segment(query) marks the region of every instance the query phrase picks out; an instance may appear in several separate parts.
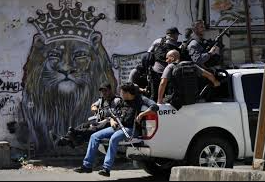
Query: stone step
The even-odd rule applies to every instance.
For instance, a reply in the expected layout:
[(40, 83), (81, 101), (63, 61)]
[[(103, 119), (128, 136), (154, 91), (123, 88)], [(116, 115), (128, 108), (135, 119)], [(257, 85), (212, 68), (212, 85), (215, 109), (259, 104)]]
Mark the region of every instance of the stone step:
[(233, 169), (212, 168), (194, 167), (187, 167), (183, 166), (185, 167), (176, 167), (172, 168), (171, 174), (170, 177), (170, 181), (264, 181), (265, 179), (265, 173), (264, 171), (260, 171), (252, 170), (251, 168), (247, 169), (239, 169), (241, 168)]

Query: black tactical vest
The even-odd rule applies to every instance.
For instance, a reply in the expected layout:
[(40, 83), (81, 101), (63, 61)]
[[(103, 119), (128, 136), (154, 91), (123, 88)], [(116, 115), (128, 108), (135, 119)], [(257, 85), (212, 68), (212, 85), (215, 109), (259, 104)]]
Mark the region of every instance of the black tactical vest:
[(161, 63), (165, 62), (166, 58), (166, 54), (171, 50), (175, 49), (179, 51), (180, 51), (179, 47), (176, 46), (171, 44), (166, 43), (167, 40), (166, 37), (162, 37), (162, 40), (161, 41), (157, 46), (154, 51), (154, 58), (155, 62), (163, 62)]
[[(101, 99), (101, 103), (100, 108), (101, 108), (99, 112), (101, 120), (105, 119), (106, 118), (111, 116), (110, 112), (109, 111), (110, 108), (113, 108), (111, 107), (117, 103), (113, 103), (116, 98), (122, 99), (120, 98), (122, 97), (116, 96), (115, 96), (113, 97), (109, 100), (105, 100), (102, 96), (102, 98), (99, 99)], [(117, 107), (116, 105), (115, 107)]]
[(176, 64), (174, 70), (173, 68), (172, 76), (172, 80), (173, 92), (172, 97), (170, 102), (176, 109), (180, 109), (183, 105), (186, 105), (195, 104), (198, 93), (198, 83), (197, 68), (193, 62), (187, 61), (183, 61), (182, 63)]
[(141, 108), (143, 104), (143, 101), (141, 96), (139, 95), (137, 95), (135, 99), (136, 100), (128, 101), (123, 101), (122, 106), (121, 104), (120, 112), (121, 122), (123, 123), (124, 127), (133, 128), (134, 126), (134, 122), (136, 118), (137, 115), (141, 112)]

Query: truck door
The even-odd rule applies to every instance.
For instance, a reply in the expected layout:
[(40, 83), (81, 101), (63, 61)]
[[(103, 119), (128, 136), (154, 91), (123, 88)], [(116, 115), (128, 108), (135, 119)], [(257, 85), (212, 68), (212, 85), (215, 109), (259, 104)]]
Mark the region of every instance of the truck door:
[(244, 97), (247, 107), (248, 110), (249, 124), (250, 135), (251, 139), (252, 151), (254, 151), (256, 134), (258, 119), (260, 103), (261, 91), (262, 90), (263, 74), (261, 73), (257, 74), (253, 74), (247, 75), (242, 76), (242, 83), (244, 95)]

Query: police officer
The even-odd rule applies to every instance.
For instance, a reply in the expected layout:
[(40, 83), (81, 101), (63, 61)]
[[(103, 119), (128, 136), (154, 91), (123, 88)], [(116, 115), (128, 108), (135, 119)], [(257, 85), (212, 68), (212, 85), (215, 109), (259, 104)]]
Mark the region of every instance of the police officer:
[(189, 43), (191, 40), (191, 36), (193, 33), (193, 29), (191, 28), (186, 28), (184, 32), (186, 33), (184, 33), (184, 37), (181, 47), (180, 45), (181, 53), (180, 51), (181, 55), (181, 61), (191, 61), (191, 59), (189, 55), (189, 52), (187, 47)]
[(208, 68), (219, 63), (215, 62), (212, 61), (216, 61), (218, 60), (213, 60), (213, 57), (217, 55), (219, 55), (220, 48), (217, 46), (213, 46), (208, 52), (207, 48), (209, 45), (207, 41), (203, 38), (204, 36), (205, 28), (204, 21), (200, 20), (194, 22), (192, 26), (193, 30), (193, 34), (191, 35), (191, 39), (189, 43), (187, 49), (188, 47), (189, 54), (193, 62), (204, 68)]
[(155, 40), (151, 46), (148, 51), (149, 52), (153, 55), (154, 63), (154, 64), (151, 69), (151, 99), (156, 100), (157, 100), (157, 96), (158, 92), (157, 88), (158, 88), (160, 81), (160, 79), (164, 70), (167, 65), (166, 58), (166, 53), (171, 50), (176, 49), (176, 50), (180, 50), (179, 46), (183, 43), (179, 42), (178, 43), (178, 39), (179, 35), (181, 35), (179, 31), (176, 27), (173, 27), (166, 30), (166, 36)]
[(143, 94), (145, 94), (147, 91), (147, 85), (148, 85), (147, 81), (147, 77), (144, 67), (142, 65), (138, 65), (132, 70), (131, 71), (129, 77), (128, 82), (131, 82), (139, 86), (139, 91)]
[(139, 89), (140, 93), (149, 98), (150, 96), (150, 84), (148, 83), (149, 79), (148, 74), (148, 67), (149, 53), (144, 53), (141, 59), (141, 64), (136, 66), (135, 68), (131, 70), (129, 77), (128, 82), (131, 82), (139, 86)]
[[(106, 128), (93, 134), (90, 141), (88, 146), (86, 155), (83, 161), (83, 165), (80, 167), (75, 169), (76, 172), (81, 173), (92, 173), (92, 169), (96, 156), (96, 152), (97, 152), (100, 141), (105, 138), (110, 139), (109, 145), (102, 168), (98, 173), (103, 176), (110, 177), (110, 170), (112, 169), (117, 151), (119, 142), (127, 138), (118, 123), (112, 117), (111, 122), (111, 127)], [(140, 123), (143, 117), (147, 116), (149, 114), (156, 114), (159, 109), (155, 102), (149, 99), (138, 94), (138, 91), (133, 83), (126, 83), (121, 86), (121, 96), (123, 99), (123, 103), (120, 105), (122, 113), (120, 120), (128, 134), (131, 136), (134, 134), (134, 130), (135, 122)], [(142, 112), (141, 111), (141, 107), (144, 105), (150, 108)]]
[(122, 99), (114, 94), (111, 87), (111, 83), (105, 82), (100, 85), (99, 91), (101, 92), (102, 97), (99, 98), (96, 102), (91, 105), (91, 111), (95, 113), (96, 115), (87, 119), (89, 120), (75, 128), (70, 127), (66, 135), (62, 137), (60, 137), (58, 141), (54, 134), (50, 132), (55, 143), (55, 145), (61, 146), (65, 146), (69, 145), (73, 148), (76, 146), (81, 145), (86, 141), (88, 141), (91, 135), (97, 131), (98, 131), (111, 125), (109, 123), (108, 117), (110, 117), (110, 113), (108, 113), (108, 109), (111, 108), (116, 108), (122, 101)]
[[(177, 71), (189, 65), (191, 66), (188, 68), (193, 70), (188, 72), (192, 74), (197, 74), (194, 76), (198, 76), (200, 77), (202, 76), (206, 78), (212, 82), (214, 86), (220, 86), (220, 82), (214, 77), (214, 75), (207, 71), (201, 68), (197, 65), (189, 61), (186, 61), (180, 62), (180, 53), (176, 50), (172, 50), (167, 53), (166, 58), (170, 62), (171, 62), (165, 69), (161, 78), (161, 81), (159, 87), (157, 104), (162, 104), (164, 103), (163, 98), (165, 91), (167, 85), (169, 81), (174, 82), (173, 84), (174, 86), (172, 96), (171, 94), (168, 98), (167, 96), (166, 102), (168, 102), (172, 104), (176, 109), (180, 109), (183, 104), (186, 104), (182, 102), (183, 93), (180, 92), (181, 89), (185, 88), (185, 84), (189, 83), (185, 83), (186, 79), (184, 79), (186, 75), (176, 75), (174, 74), (179, 72)], [(186, 72), (181, 70), (180, 74), (186, 74), (184, 73)], [(193, 91), (195, 91), (191, 88), (188, 92)], [(189, 78), (193, 79), (193, 76)], [(193, 86), (196, 87), (196, 85)], [(179, 103), (174, 103), (177, 102)]]

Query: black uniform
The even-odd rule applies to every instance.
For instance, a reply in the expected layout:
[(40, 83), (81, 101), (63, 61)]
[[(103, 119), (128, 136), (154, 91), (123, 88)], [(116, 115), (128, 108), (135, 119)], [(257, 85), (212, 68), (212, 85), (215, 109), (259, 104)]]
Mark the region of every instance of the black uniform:
[(193, 34), (191, 39), (188, 44), (188, 47), (189, 55), (191, 58), (191, 60), (200, 66), (205, 69), (218, 65), (221, 65), (221, 59), (220, 55), (211, 55), (207, 52), (210, 50), (206, 49), (210, 46), (210, 42), (204, 39), (199, 38), (197, 35)]
[(145, 69), (142, 65), (138, 65), (136, 68), (131, 71), (129, 77), (128, 82), (131, 82), (138, 85), (141, 88), (145, 89), (148, 85), (147, 77), (147, 73)]
[[(119, 106), (119, 107), (118, 111), (120, 112), (119, 117), (124, 127), (129, 128), (134, 128), (135, 124), (135, 120), (137, 115), (141, 112), (141, 109), (143, 105), (148, 107), (151, 110), (155, 112), (156, 112), (160, 109), (159, 108), (154, 101), (149, 99), (146, 97), (139, 94), (137, 94), (135, 99), (133, 100), (127, 101), (123, 101)], [(140, 128), (136, 126), (136, 130), (137, 134), (141, 134)]]
[(182, 42), (173, 41), (168, 37), (162, 37), (164, 38), (157, 39), (153, 44), (149, 50), (149, 52), (151, 52), (153, 54), (154, 64), (152, 67), (150, 72), (151, 76), (151, 100), (152, 98), (155, 102), (157, 100), (158, 94), (158, 90), (162, 74), (165, 68), (168, 64), (166, 61), (166, 54), (171, 50), (175, 50), (173, 49), (180, 51), (179, 45), (180, 47), (181, 43)]
[(75, 146), (82, 145), (84, 142), (89, 141), (90, 136), (94, 133), (104, 128), (106, 128), (110, 126), (109, 121), (109, 117), (112, 115), (108, 112), (109, 108), (116, 109), (122, 102), (121, 98), (117, 96), (115, 96), (110, 100), (106, 100), (102, 98), (101, 98), (96, 102), (93, 105), (97, 106), (99, 109), (98, 113), (94, 116), (90, 117), (86, 122), (80, 125), (75, 128), (70, 127), (67, 133), (64, 137), (61, 137), (57, 144), (59, 146), (64, 146), (68, 145), (74, 148)]
[(178, 110), (184, 105), (194, 104), (196, 101), (197, 97), (199, 93), (198, 84), (198, 78), (202, 76), (204, 70), (197, 65), (192, 62), (188, 61), (183, 61), (178, 64), (176, 63), (169, 64), (165, 70), (163, 74), (162, 78), (166, 78), (169, 79), (173, 90), (172, 89), (172, 94), (167, 97), (165, 101), (168, 102)]

